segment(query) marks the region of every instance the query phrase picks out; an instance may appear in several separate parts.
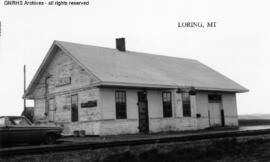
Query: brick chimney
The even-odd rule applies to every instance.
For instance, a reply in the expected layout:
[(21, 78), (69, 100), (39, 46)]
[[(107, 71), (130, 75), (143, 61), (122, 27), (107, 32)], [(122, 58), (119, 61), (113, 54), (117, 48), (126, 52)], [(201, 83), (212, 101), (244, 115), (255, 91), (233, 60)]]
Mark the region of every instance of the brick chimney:
[(125, 38), (117, 38), (116, 41), (116, 49), (118, 49), (120, 51), (125, 52), (126, 51), (125, 42)]

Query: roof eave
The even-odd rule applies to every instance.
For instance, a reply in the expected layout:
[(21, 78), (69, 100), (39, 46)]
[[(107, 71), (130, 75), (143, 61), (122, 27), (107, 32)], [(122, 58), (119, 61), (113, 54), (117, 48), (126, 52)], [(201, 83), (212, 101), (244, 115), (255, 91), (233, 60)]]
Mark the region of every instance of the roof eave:
[(142, 88), (158, 88), (165, 89), (163, 88), (170, 89), (174, 89), (178, 87), (175, 85), (169, 85), (153, 84), (137, 83), (133, 83), (117, 82), (102, 82), (101, 81), (100, 86), (104, 86), (119, 87), (127, 87)]
[[(168, 89), (185, 88), (186, 88), (186, 86), (176, 85), (168, 85), (156, 84), (152, 84), (134, 83), (116, 82), (101, 82), (99, 86), (105, 86), (122, 87), (134, 87), (139, 88), (143, 87), (144, 88), (153, 88)], [(215, 91), (226, 92), (241, 93), (248, 92), (249, 90), (244, 88), (240, 89), (241, 88), (237, 89), (231, 88), (233, 89), (227, 88), (221, 88), (207, 87), (203, 87), (193, 86), (196, 90), (201, 91)]]
[(221, 88), (207, 87), (195, 87), (196, 90), (203, 91), (214, 91), (227, 92), (240, 93), (244, 93), (250, 91), (247, 89), (243, 88), (239, 89), (241, 88), (237, 89), (233, 88)]

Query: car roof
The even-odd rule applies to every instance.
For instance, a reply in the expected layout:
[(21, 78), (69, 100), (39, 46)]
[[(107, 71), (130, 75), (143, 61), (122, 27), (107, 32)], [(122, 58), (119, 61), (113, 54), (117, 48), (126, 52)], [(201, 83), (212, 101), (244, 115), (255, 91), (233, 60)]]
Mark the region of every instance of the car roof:
[(7, 117), (23, 117), (24, 119), (24, 116), (0, 116), (0, 118)]

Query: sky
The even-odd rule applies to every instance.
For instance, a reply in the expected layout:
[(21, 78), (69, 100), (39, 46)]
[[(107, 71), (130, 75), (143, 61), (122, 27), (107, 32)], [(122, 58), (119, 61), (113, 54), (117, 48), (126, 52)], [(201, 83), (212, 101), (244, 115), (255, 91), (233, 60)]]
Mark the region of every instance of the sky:
[[(16, 6), (4, 5), (4, 1), (0, 0), (0, 7), (1, 34), (0, 41), (0, 87), (1, 91), (0, 96), (1, 105), (0, 110), (0, 115), (20, 115), (23, 109), (23, 64), (27, 67), (26, 79), (28, 85), (42, 61), (54, 40), (59, 40), (115, 48), (115, 38), (126, 37), (126, 50), (143, 52), (198, 60), (230, 78), (250, 90), (248, 93), (237, 94), (238, 114), (263, 114), (270, 113), (270, 109), (267, 103), (270, 89), (270, 63), (270, 17), (269, 2), (265, 0), (219, 0), (170, 0), (166, 1), (156, 0), (90, 0), (89, 6)], [(186, 28), (178, 27), (178, 22), (217, 22), (216, 28)], [(27, 105), (32, 107), (33, 103), (28, 101)]]

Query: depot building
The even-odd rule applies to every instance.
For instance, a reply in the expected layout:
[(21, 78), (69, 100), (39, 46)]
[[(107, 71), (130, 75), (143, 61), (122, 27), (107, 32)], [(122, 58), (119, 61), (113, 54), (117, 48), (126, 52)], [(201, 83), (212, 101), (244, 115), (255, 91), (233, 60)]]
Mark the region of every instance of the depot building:
[(248, 92), (247, 89), (221, 74), (196, 60), (172, 57), (127, 51), (125, 48), (125, 38), (116, 39), (116, 49), (115, 49), (58, 41), (54, 41), (38, 70), (29, 85), (24, 95), (25, 98), (34, 100), (34, 117), (36, 122), (40, 123), (61, 125), (64, 129), (64, 134), (72, 134), (76, 131), (84, 131), (89, 135), (103, 135), (143, 133), (170, 131), (196, 130), (211, 127), (238, 126), (237, 108), (236, 99), (236, 93)]

